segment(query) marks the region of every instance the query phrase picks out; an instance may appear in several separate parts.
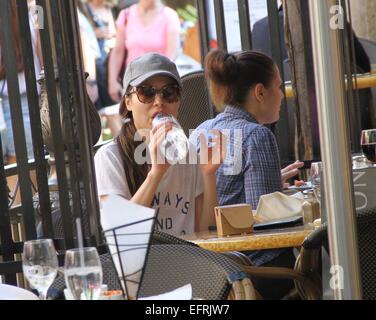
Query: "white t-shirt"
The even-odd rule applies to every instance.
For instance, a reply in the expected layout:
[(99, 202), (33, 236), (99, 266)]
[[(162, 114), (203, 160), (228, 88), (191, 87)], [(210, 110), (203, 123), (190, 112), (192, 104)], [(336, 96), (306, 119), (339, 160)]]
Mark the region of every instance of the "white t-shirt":
[[(203, 193), (203, 187), (202, 176), (198, 165), (192, 164), (177, 164), (170, 167), (163, 177), (154, 196), (152, 207), (156, 209), (157, 219), (154, 229), (163, 231), (177, 236), (186, 234), (190, 234), (194, 232), (195, 218), (195, 198)], [(110, 142), (99, 149), (94, 157), (98, 192), (98, 196), (116, 194), (124, 197), (129, 200), (131, 196), (127, 182), (122, 159), (116, 142)]]
[(88, 19), (86, 17), (81, 11), (77, 9), (77, 12), (80, 30), (81, 34), (85, 34), (86, 37), (91, 51), (92, 56), (93, 54), (94, 59), (100, 58), (101, 56), (100, 48), (99, 47), (97, 38), (94, 30)]

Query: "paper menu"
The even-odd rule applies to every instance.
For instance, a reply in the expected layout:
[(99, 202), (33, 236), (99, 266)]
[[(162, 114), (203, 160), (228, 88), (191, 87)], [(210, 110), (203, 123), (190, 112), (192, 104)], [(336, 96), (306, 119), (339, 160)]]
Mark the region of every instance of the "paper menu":
[[(125, 291), (128, 295), (128, 299), (136, 299), (137, 296), (151, 234), (153, 232), (155, 217), (155, 210), (131, 202), (122, 197), (115, 195), (110, 195), (106, 201), (102, 203), (101, 214), (101, 223), (109, 249), (111, 254), (118, 274), (120, 278)], [(125, 279), (121, 279), (124, 272)]]

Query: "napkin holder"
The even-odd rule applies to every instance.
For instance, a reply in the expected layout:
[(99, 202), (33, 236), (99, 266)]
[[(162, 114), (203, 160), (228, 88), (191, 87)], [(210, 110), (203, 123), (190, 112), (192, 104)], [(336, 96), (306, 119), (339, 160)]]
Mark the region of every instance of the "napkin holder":
[(142, 282), (144, 271), (147, 261), (156, 217), (154, 209), (141, 206), (116, 195), (110, 195), (107, 201), (102, 204), (101, 215), (101, 223), (107, 246), (120, 281), (124, 297), (129, 300), (134, 300), (138, 298), (139, 290)]
[(215, 214), (217, 229), (217, 235), (219, 236), (236, 235), (244, 233), (253, 233), (253, 219), (252, 210), (249, 204), (239, 204), (235, 205), (219, 206), (215, 207)]

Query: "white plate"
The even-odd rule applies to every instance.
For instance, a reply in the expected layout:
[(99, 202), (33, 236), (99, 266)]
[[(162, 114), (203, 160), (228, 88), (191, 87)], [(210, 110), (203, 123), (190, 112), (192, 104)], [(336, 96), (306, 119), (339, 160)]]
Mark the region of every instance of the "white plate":
[(309, 189), (312, 189), (313, 187), (311, 182), (309, 181), (307, 181), (304, 185), (300, 186), (298, 186), (292, 185), (287, 188), (290, 190), (294, 190), (301, 191)]
[(39, 298), (34, 294), (32, 292), (12, 285), (0, 284), (0, 300), (39, 300)]

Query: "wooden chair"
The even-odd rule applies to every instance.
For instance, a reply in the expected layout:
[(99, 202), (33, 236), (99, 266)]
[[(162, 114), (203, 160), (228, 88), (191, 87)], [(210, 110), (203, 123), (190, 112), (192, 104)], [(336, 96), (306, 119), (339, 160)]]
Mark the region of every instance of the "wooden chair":
[[(376, 267), (376, 208), (371, 208), (358, 211), (356, 216), (359, 257), (363, 295), (363, 299), (372, 300), (376, 300), (376, 284), (374, 271)], [(302, 245), (299, 257), (295, 266), (295, 270), (311, 280), (314, 284), (315, 292), (308, 292), (306, 287), (297, 283), (297, 289), (303, 298), (313, 294), (314, 299), (322, 299), (321, 249), (325, 249), (329, 252), (328, 244), (327, 223), (324, 224), (307, 237)]]

